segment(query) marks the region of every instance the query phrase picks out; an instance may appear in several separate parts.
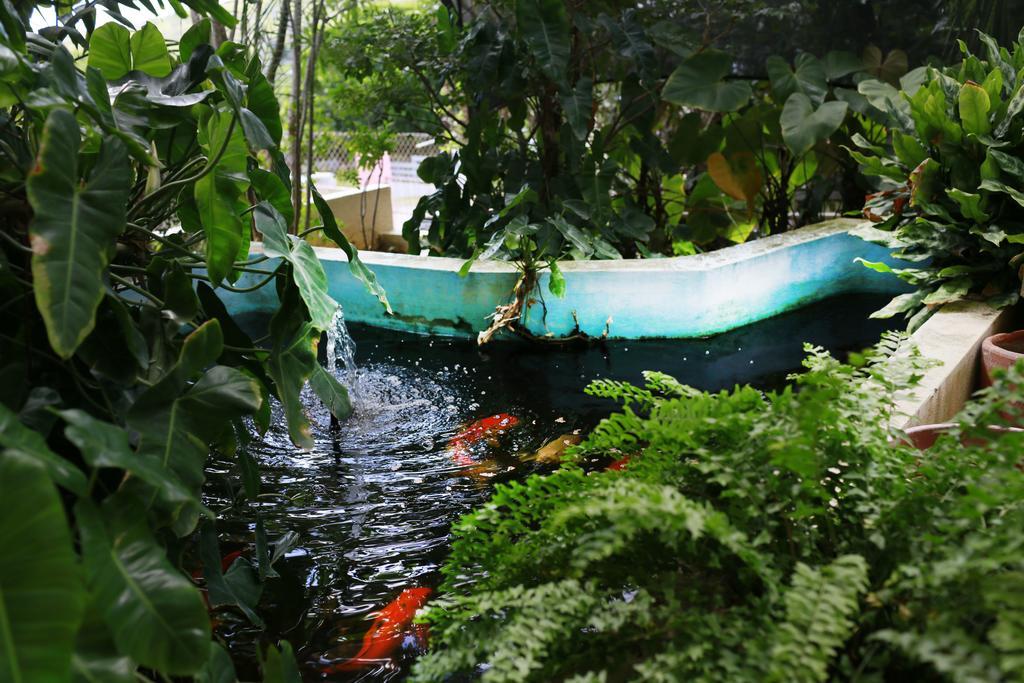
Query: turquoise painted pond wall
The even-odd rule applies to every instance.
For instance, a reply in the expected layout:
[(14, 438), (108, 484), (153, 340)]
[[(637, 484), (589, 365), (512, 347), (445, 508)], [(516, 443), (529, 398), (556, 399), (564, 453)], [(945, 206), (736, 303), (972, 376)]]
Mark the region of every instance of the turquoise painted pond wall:
[[(567, 284), (565, 298), (559, 299), (549, 293), (547, 272), (540, 277), (545, 310), (539, 301), (532, 304), (526, 313), (526, 326), (535, 335), (567, 336), (575, 330), (574, 312), (581, 332), (598, 337), (607, 329), (612, 339), (703, 337), (740, 327), (819, 300), (845, 293), (899, 293), (907, 289), (895, 276), (880, 274), (854, 262), (855, 257), (892, 262), (886, 249), (847, 234), (859, 221), (838, 219), (706, 254), (661, 259), (575, 262), (560, 263)], [(505, 262), (478, 262), (467, 277), (457, 276), (463, 259), (369, 252), (361, 252), (361, 259), (376, 273), (396, 313), (391, 317), (349, 272), (345, 255), (340, 249), (316, 248), (328, 276), (330, 294), (344, 306), (346, 320), (423, 334), (473, 336), (485, 328), (496, 305), (507, 302), (519, 274)], [(251, 294), (222, 294), (233, 315), (264, 311), (277, 304), (273, 286)], [(239, 285), (253, 283), (248, 274)]]

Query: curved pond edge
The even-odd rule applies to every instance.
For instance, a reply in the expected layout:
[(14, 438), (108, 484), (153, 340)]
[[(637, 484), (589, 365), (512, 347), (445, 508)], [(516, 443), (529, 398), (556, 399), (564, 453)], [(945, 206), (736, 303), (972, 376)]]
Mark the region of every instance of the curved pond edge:
[[(854, 261), (857, 257), (896, 264), (886, 249), (848, 234), (862, 220), (835, 219), (705, 254), (667, 258), (596, 261), (560, 261), (566, 284), (565, 297), (556, 299), (548, 290), (549, 272), (540, 274), (540, 288), (525, 314), (525, 327), (536, 336), (565, 337), (577, 332), (616, 339), (704, 337), (734, 329), (833, 296), (850, 293), (898, 293), (908, 290), (895, 276), (875, 272)], [(513, 265), (502, 261), (477, 262), (465, 278), (457, 275), (465, 259), (361, 251), (361, 260), (371, 268), (386, 291), (395, 313), (391, 317), (350, 273), (341, 249), (316, 247), (316, 251), (327, 273), (330, 295), (343, 304), (346, 320), (385, 328), (431, 335), (474, 336), (486, 327), (496, 306), (508, 301), (519, 274)], [(272, 286), (244, 296), (223, 292), (224, 300), (233, 314), (257, 313), (277, 304)], [(247, 285), (252, 277), (247, 274), (238, 284)]]

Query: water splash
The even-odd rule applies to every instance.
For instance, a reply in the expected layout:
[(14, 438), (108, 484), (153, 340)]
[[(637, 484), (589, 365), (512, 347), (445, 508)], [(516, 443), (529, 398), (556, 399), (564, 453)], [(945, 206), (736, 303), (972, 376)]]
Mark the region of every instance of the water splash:
[(340, 369), (342, 374), (339, 378), (349, 391), (350, 397), (354, 404), (359, 394), (359, 382), (358, 369), (355, 359), (356, 345), (346, 325), (342, 306), (339, 304), (332, 319), (331, 325), (327, 332), (326, 355), (326, 370), (337, 377)]

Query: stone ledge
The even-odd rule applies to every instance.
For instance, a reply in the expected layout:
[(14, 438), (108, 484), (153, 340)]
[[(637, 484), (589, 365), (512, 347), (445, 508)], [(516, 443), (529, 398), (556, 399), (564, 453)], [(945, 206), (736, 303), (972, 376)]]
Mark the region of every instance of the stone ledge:
[(1024, 317), (1019, 307), (999, 311), (979, 302), (960, 302), (944, 306), (920, 327), (911, 337), (925, 357), (942, 362), (939, 366), (928, 369), (915, 392), (897, 403), (897, 410), (905, 416), (900, 427), (906, 428), (918, 425), (944, 423), (956, 415), (974, 392), (980, 372), (980, 350), (983, 340), (990, 335), (1014, 328)]

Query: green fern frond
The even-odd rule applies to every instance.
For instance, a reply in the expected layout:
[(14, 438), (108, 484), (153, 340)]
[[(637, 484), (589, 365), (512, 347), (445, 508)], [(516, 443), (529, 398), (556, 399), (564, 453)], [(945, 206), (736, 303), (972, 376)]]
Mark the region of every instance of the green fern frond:
[[(925, 632), (884, 630), (874, 634), (873, 639), (891, 645), (912, 661), (928, 665), (945, 679), (959, 683), (995, 683), (1005, 680), (995, 657), (990, 649), (980, 644), (974, 639), (960, 631), (943, 628)], [(1019, 680), (1019, 670), (1014, 677)]]
[(859, 610), (859, 597), (867, 587), (868, 565), (860, 555), (845, 555), (837, 558), (830, 564), (820, 568), (813, 568), (801, 563), (796, 566), (789, 589), (785, 593), (786, 620), (775, 629), (770, 680), (797, 683), (817, 683), (827, 680), (829, 664), (855, 627), (855, 618)]

